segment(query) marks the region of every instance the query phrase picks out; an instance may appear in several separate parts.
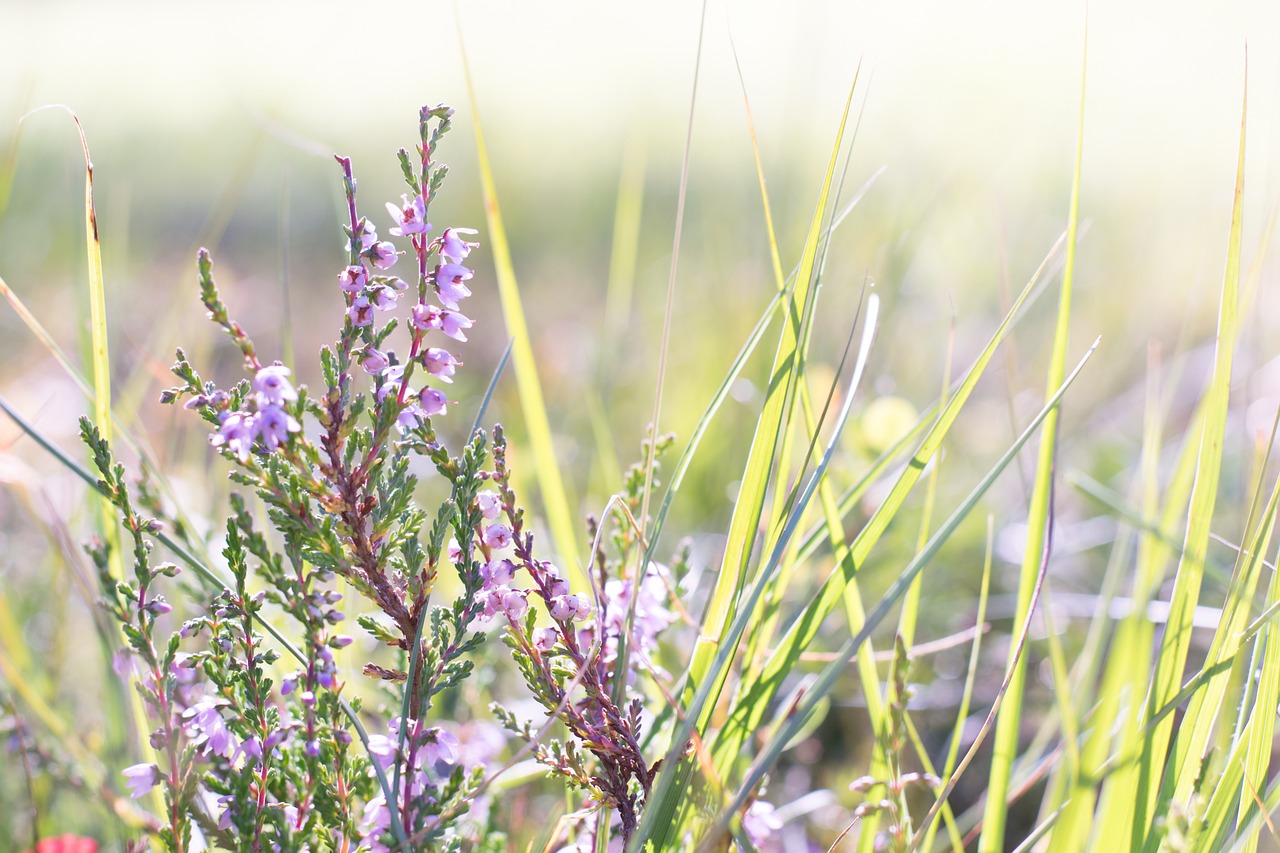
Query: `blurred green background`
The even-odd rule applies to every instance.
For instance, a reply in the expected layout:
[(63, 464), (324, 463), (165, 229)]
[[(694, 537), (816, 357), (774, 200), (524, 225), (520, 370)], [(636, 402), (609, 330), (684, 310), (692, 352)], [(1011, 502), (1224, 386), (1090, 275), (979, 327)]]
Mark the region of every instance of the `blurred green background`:
[[(464, 429), (505, 344), (484, 224), (462, 54), (465, 46), (565, 476), (580, 513), (599, 512), (637, 449), (650, 415), (685, 136), (691, 129), (687, 208), (675, 285), (672, 354), (661, 427), (686, 437), (774, 288), (735, 49), (763, 160), (785, 269), (796, 261), (850, 84), (858, 123), (843, 196), (879, 175), (830, 244), (814, 361), (834, 366), (868, 281), (884, 300), (867, 396), (922, 410), (938, 395), (948, 354), (964, 368), (1066, 224), (1086, 23), (1083, 4), (714, 1), (706, 6), (696, 106), (689, 118), (702, 8), (698, 3), (262, 3), (0, 2), (0, 275), (68, 351), (81, 351), (87, 330), (80, 146), (66, 113), (32, 108), (65, 103), (79, 115), (92, 148), (119, 414), (143, 426), (198, 523), (225, 508), (224, 466), (209, 454), (196, 418), (155, 404), (178, 344), (223, 383), (239, 377), (238, 359), (204, 319), (194, 281), (194, 249), (209, 246), (224, 296), (267, 358), (286, 357), (304, 382), (318, 379), (313, 354), (338, 328), (343, 209), (334, 152), (353, 157), (362, 211), (386, 232), (385, 203), (401, 193), (395, 149), (413, 143), (418, 106), (445, 101), (459, 110), (440, 157), (453, 168), (432, 220), (480, 229), (471, 342), (454, 350), (466, 363), (453, 435)], [(1280, 98), (1280, 4), (1112, 2), (1089, 8), (1082, 216), (1073, 353), (1102, 335), (1099, 353), (1068, 399), (1062, 465), (1122, 489), (1136, 453), (1149, 355), (1155, 352), (1171, 398), (1175, 428), (1206, 374), (1227, 235), (1247, 48), (1250, 104), (1245, 250), (1262, 283), (1239, 363), (1240, 415), (1230, 434), (1245, 447), (1280, 399), (1274, 262), (1257, 253), (1280, 186), (1275, 167)], [(96, 697), (64, 686), (101, 662), (80, 660), (70, 625), (87, 617), (73, 566), (87, 520), (79, 487), (7, 421), (0, 425), (0, 595), (71, 719), (93, 720)], [(963, 416), (944, 460), (943, 501), (962, 496), (1040, 405), (1054, 292), (1024, 319), (1002, 365)], [(702, 565), (714, 560), (758, 406), (765, 361), (758, 357), (710, 434), (674, 514), (673, 534), (693, 534)], [(88, 405), (11, 309), (0, 304), (0, 393), (73, 453), (75, 419)], [(1062, 490), (1058, 591), (1094, 592), (1112, 527), (1084, 497)], [(925, 589), (938, 637), (965, 626), (982, 542), (981, 518), (955, 542), (957, 571)], [(634, 261), (610, 272), (619, 185), (644, 189)], [(896, 431), (863, 405), (844, 449), (845, 483)], [(1006, 544), (1025, 510), (1025, 485), (1009, 476), (991, 506)], [(873, 590), (900, 567), (916, 533), (906, 529), (882, 546), (868, 579)], [(514, 383), (507, 378), (489, 414), (521, 435)], [(1012, 592), (1014, 570), (999, 569), (996, 593)], [(963, 649), (938, 678), (963, 677)]]

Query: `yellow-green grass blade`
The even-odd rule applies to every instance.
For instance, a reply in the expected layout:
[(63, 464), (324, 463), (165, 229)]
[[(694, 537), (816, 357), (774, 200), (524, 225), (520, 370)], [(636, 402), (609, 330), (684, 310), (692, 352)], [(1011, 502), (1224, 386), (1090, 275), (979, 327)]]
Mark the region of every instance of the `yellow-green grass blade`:
[[(731, 517), (720, 568), (704, 612), (687, 671), (689, 675), (683, 697), (686, 708), (693, 702), (697, 686), (710, 685), (710, 698), (694, 721), (698, 734), (704, 734), (721, 690), (730, 672), (732, 657), (719, 671), (711, 672), (711, 662), (719, 657), (725, 633), (746, 582), (748, 563), (764, 518), (764, 504), (777, 460), (778, 445), (790, 421), (798, 386), (803, 382), (803, 344), (815, 304), (813, 289), (821, 234), (856, 83), (856, 76), (847, 98), (791, 291), (783, 300), (785, 313), (764, 403), (748, 453), (748, 458)], [(679, 777), (672, 790), (684, 789), (692, 769), (689, 762), (669, 762), (668, 773)], [(668, 842), (683, 820), (666, 817), (656, 822), (664, 835), (658, 839), (660, 847)], [(689, 801), (682, 795), (672, 795), (667, 803), (659, 802), (658, 813), (679, 806), (683, 815)]]
[[(811, 311), (814, 303), (810, 296), (822, 225), (853, 96), (852, 87), (848, 96), (802, 255), (795, 286), (789, 299), (777, 350), (771, 369), (767, 395), (748, 454), (748, 459), (734, 508), (719, 570), (695, 645), (689, 668), (691, 685), (701, 684), (709, 675), (710, 663), (720, 649), (726, 628), (734, 613), (761, 521), (765, 496), (771, 480), (777, 444), (789, 412), (788, 401), (794, 399), (793, 391), (800, 379), (799, 359), (803, 356), (798, 349), (806, 319), (806, 307)], [(718, 687), (706, 707), (708, 714), (719, 692)], [(698, 721), (698, 731), (705, 731), (706, 718)], [(728, 675), (727, 670), (714, 675), (721, 682)]]
[[(950, 779), (956, 769), (960, 746), (963, 739), (980, 662), (981, 641), (986, 617), (994, 550), (994, 519), (988, 515), (987, 530), (987, 543), (975, 622), (975, 636), (970, 652), (968, 668), (947, 753), (939, 774), (939, 778)], [(951, 828), (952, 823), (950, 806), (946, 801), (946, 792), (942, 789), (936, 789), (933, 793), (942, 803), (941, 813), (948, 823), (953, 850), (963, 850), (963, 844)], [(932, 820), (921, 823), (920, 829), (924, 834), (924, 840), (919, 849), (926, 851), (933, 851), (937, 825)]]
[(590, 579), (581, 561), (577, 527), (555, 454), (552, 436), (535, 360), (501, 212), (469, 67), (464, 52), (464, 64), (487, 224), (500, 300), (508, 334), (512, 340), (512, 359), (538, 487), (551, 536), (560, 561), (567, 569), (576, 589), (591, 589)]
[(878, 314), (878, 298), (873, 293), (868, 300), (861, 341), (842, 408), (833, 423), (832, 433), (823, 456), (791, 507), (789, 520), (747, 591), (710, 666), (712, 677), (696, 683), (696, 691), (685, 705), (683, 715), (674, 727), (664, 763), (668, 770), (659, 774), (632, 846), (633, 851), (651, 844), (655, 850), (664, 850), (677, 843), (681, 834), (674, 818), (687, 802), (686, 790), (692, 771), (692, 762), (682, 760), (685, 743), (689, 741), (722, 687), (725, 673), (731, 667), (746, 628), (753, 623), (756, 608), (770, 583), (806, 509), (834, 456), (866, 366)]
[[(1022, 702), (1028, 661), (1025, 656), (1007, 663), (1013, 670), (1008, 692), (996, 724), (986, 806), (977, 853), (996, 853), (1003, 850), (1007, 811), (1005, 792), (1010, 784), (1022, 721)], [(1036, 473), (1028, 511), (1027, 533), (1014, 618), (1014, 625), (1021, 624), (1026, 617), (1040, 568), (1050, 515), (1055, 456), (1057, 451), (1059, 416), (1055, 411), (1046, 421), (1040, 443)], [(1046, 387), (1048, 393), (1060, 385), (1066, 368), (1069, 323), (1071, 312), (1079, 215), (1087, 69), (1087, 25), (1082, 60), (1078, 124), (1067, 229), (1066, 255)]]
[[(1174, 803), (1185, 802), (1192, 792), (1200, 775), (1202, 758), (1222, 715), (1229, 714), (1239, 703), (1239, 685), (1231, 685), (1228, 671), (1209, 679), (1203, 688), (1192, 697), (1176, 736), (1170, 768), (1175, 775)], [(1240, 553), (1236, 572), (1205, 660), (1206, 667), (1227, 660), (1226, 651), (1247, 624), (1266, 553), (1274, 530), (1275, 516), (1280, 503), (1280, 480), (1277, 480), (1263, 514), (1263, 520), (1256, 533)]]
[[(1266, 624), (1257, 641), (1265, 645), (1256, 696), (1251, 706), (1242, 766), (1243, 785), (1239, 795), (1239, 804), (1237, 810), (1237, 825), (1243, 825), (1252, 811), (1257, 812), (1251, 792), (1265, 789), (1273, 744), (1276, 717), (1274, 710), (1280, 702), (1280, 637), (1274, 624)], [(1280, 574), (1273, 573), (1264, 605), (1269, 608), (1280, 604)], [(1250, 834), (1243, 839), (1242, 849), (1247, 853), (1256, 852), (1258, 840), (1257, 834)]]
[[(821, 624), (843, 599), (844, 589), (852, 576), (847, 570), (835, 571), (823, 582), (818, 596), (790, 626), (757, 678), (743, 683), (725, 724), (715, 737), (715, 755), (736, 755), (744, 743), (760, 726), (767, 707), (779, 690), (785, 677), (817, 634)], [(851, 544), (853, 573), (859, 570), (935, 454), (992, 358), (1057, 250), (1057, 243), (1040, 265), (954, 393), (949, 399), (883, 501)]]
[[(1198, 601), (1222, 462), (1222, 449), (1229, 399), (1232, 362), (1238, 331), (1238, 301), (1243, 214), (1245, 135), (1247, 109), (1242, 106), (1241, 127), (1229, 244), (1220, 301), (1213, 376), (1205, 393), (1205, 418), (1199, 438), (1197, 467), (1183, 549), (1170, 602), (1169, 616), (1148, 701), (1148, 709), (1162, 707), (1178, 689), (1190, 644), (1192, 614)], [(1140, 812), (1134, 826), (1135, 842), (1140, 831), (1144, 845), (1154, 850), (1163, 834), (1153, 821), (1165, 808), (1157, 808), (1161, 772), (1173, 722), (1166, 719), (1147, 739), (1140, 766), (1136, 801)], [(1172, 766), (1181, 766), (1186, 757), (1176, 743)]]
[(926, 547), (913, 558), (869, 613), (862, 628), (836, 652), (832, 663), (825, 668), (794, 710), (777, 725), (772, 736), (760, 750), (740, 785), (736, 796), (721, 813), (721, 823), (740, 809), (817, 703), (823, 700), (842, 675), (847, 661), (900, 602), (915, 577), (935, 558), (938, 552), (982, 499), (990, 487), (1016, 456), (1032, 435), (1036, 433), (1081, 372), (1097, 346), (1096, 341), (1038, 414), (933, 536)]

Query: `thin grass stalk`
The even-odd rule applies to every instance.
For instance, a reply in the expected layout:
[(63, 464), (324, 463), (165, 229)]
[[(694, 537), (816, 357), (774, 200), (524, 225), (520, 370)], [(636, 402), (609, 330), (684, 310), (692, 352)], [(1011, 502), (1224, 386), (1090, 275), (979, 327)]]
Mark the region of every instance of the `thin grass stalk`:
[[(1205, 419), (1199, 438), (1198, 459), (1185, 540), (1170, 604), (1170, 613), (1147, 705), (1149, 710), (1163, 706), (1178, 689), (1190, 644), (1190, 629), (1193, 612), (1198, 601), (1222, 461), (1222, 446), (1229, 400), (1231, 370), (1238, 329), (1238, 309), (1243, 211), (1245, 136), (1247, 106), (1242, 106), (1241, 127), (1229, 244), (1221, 293), (1213, 376), (1205, 395)], [(1171, 787), (1163, 804), (1159, 803), (1165, 752), (1172, 730), (1172, 720), (1166, 720), (1148, 737), (1139, 769), (1137, 796), (1138, 817), (1134, 825), (1133, 841), (1145, 850), (1155, 850), (1164, 834), (1154, 821), (1166, 810)], [(1186, 757), (1175, 742), (1172, 767), (1181, 766)], [(1247, 81), (1244, 98), (1247, 105)]]

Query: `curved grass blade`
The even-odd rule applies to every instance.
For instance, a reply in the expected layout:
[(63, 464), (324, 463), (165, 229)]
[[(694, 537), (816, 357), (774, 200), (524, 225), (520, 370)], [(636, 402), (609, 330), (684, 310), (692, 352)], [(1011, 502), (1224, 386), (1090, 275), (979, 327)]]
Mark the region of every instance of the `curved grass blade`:
[(863, 374), (878, 312), (878, 298), (873, 294), (869, 300), (862, 341), (842, 410), (834, 422), (832, 434), (823, 457), (794, 503), (791, 516), (737, 611), (725, 637), (710, 665), (714, 677), (695, 683), (690, 676), (686, 681), (685, 694), (696, 689), (672, 735), (671, 744), (664, 760), (665, 770), (659, 774), (631, 847), (633, 850), (646, 849), (651, 843), (655, 850), (664, 850), (679, 837), (678, 827), (673, 826), (675, 816), (681, 809), (692, 768), (691, 763), (681, 760), (685, 744), (693, 735), (713, 698), (718, 692), (744, 632), (753, 619), (754, 612), (769, 584), (809, 502), (826, 472), (850, 413), (855, 393)]
[[(1231, 368), (1238, 331), (1238, 309), (1243, 210), (1245, 135), (1247, 106), (1242, 106), (1241, 127), (1230, 236), (1220, 302), (1213, 375), (1204, 397), (1205, 417), (1200, 434), (1197, 466), (1184, 545), (1172, 593), (1169, 618), (1147, 704), (1149, 710), (1162, 707), (1178, 689), (1190, 646), (1191, 620), (1199, 596), (1222, 462), (1222, 449), (1230, 391)], [(1142, 842), (1144, 849), (1155, 849), (1164, 833), (1153, 823), (1166, 809), (1168, 799), (1159, 797), (1161, 772), (1172, 728), (1172, 720), (1166, 720), (1147, 738), (1140, 765), (1136, 800), (1139, 811), (1133, 829), (1135, 842)], [(1172, 767), (1181, 767), (1186, 759), (1187, 742), (1175, 742)], [(1165, 805), (1157, 806), (1158, 797)]]

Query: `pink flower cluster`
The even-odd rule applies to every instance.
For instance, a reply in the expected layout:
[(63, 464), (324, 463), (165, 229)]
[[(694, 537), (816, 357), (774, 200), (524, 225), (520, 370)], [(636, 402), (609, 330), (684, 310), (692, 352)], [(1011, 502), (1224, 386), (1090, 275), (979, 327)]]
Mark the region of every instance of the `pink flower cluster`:
[[(520, 621), (528, 611), (528, 597), (531, 592), (542, 597), (552, 618), (561, 623), (589, 617), (593, 611), (591, 600), (585, 595), (571, 593), (567, 580), (561, 576), (557, 568), (548, 562), (535, 560), (527, 569), (536, 586), (532, 589), (512, 587), (518, 566), (506, 557), (494, 557), (481, 569), (482, 587), (475, 600), (482, 608), (478, 620), (489, 621), (501, 613), (514, 623)], [(486, 522), (481, 532), (481, 541), (489, 553), (508, 549), (513, 543), (512, 531), (507, 525), (497, 520), (503, 509), (498, 495), (492, 492), (482, 492), (476, 497), (477, 506)], [(534, 643), (542, 651), (549, 651), (554, 647), (558, 634), (557, 629), (548, 627), (534, 631)], [(451, 549), (451, 557), (456, 560), (462, 556)]]
[[(466, 241), (462, 235), (476, 234), (475, 229), (447, 228), (439, 239), (429, 243), (425, 237), (432, 227), (426, 220), (427, 200), (420, 194), (410, 198), (404, 195), (401, 207), (389, 202), (386, 206), (395, 224), (390, 230), (391, 235), (410, 238), (425, 281), (432, 286), (443, 308), (421, 299), (412, 306), (409, 326), (414, 336), (409, 360), (420, 364), (432, 378), (448, 384), (462, 362), (445, 348), (422, 345), (426, 334), (435, 330), (462, 343), (467, 340), (465, 332), (474, 322), (460, 311), (460, 302), (472, 294), (466, 283), (475, 273), (461, 264), (478, 244)], [(389, 258), (388, 267), (395, 256), (377, 248), (386, 244), (376, 242), (376, 236), (365, 218), (360, 220), (357, 230), (361, 237), (360, 263), (348, 267), (338, 276), (341, 289), (350, 295), (347, 315), (356, 327), (373, 325), (374, 310), (389, 311), (395, 307), (398, 292), (408, 286), (399, 278), (370, 277), (363, 261), (366, 257), (377, 267), (381, 258)], [(405, 383), (406, 364), (393, 364), (391, 356), (370, 344), (359, 350), (360, 367), (378, 380), (377, 395), (380, 402), (394, 391), (403, 406), (397, 418), (397, 427), (402, 431), (416, 427), (422, 420), (447, 413), (448, 397), (438, 388), (424, 387), (418, 392)], [(428, 272), (426, 258), (436, 252), (442, 261)]]
[[(254, 394), (244, 402), (253, 405), (248, 409), (236, 411), (224, 410), (219, 413), (220, 428), (209, 437), (213, 447), (227, 447), (242, 463), (247, 462), (256, 441), (268, 454), (288, 443), (290, 434), (301, 431), (301, 424), (285, 409), (285, 403), (298, 400), (297, 393), (287, 378), (290, 373), (288, 368), (278, 363), (258, 370), (252, 382)], [(188, 405), (203, 403), (210, 400), (198, 398)]]
[[(406, 755), (399, 752), (401, 720), (397, 717), (390, 721), (387, 735), (377, 734), (369, 736), (369, 753), (387, 775), (398, 763), (405, 792), (405, 803), (426, 804), (432, 800), (432, 793), (460, 761), (462, 746), (455, 735), (439, 727), (424, 727), (419, 721), (409, 720), (405, 736)], [(358, 849), (384, 853), (389, 850), (380, 839), (390, 830), (390, 812), (384, 794), (380, 792), (366, 803), (360, 828), (364, 836)], [(426, 822), (429, 827), (435, 819), (427, 816)]]

